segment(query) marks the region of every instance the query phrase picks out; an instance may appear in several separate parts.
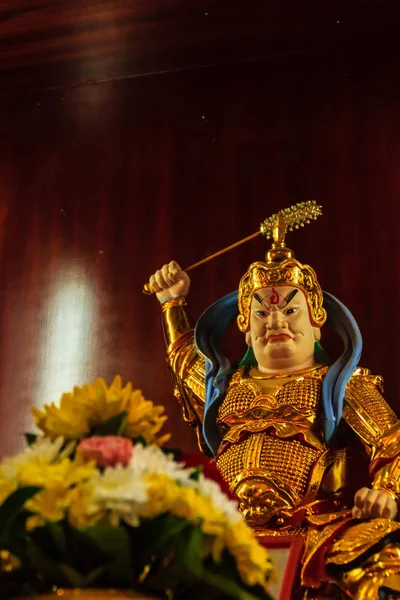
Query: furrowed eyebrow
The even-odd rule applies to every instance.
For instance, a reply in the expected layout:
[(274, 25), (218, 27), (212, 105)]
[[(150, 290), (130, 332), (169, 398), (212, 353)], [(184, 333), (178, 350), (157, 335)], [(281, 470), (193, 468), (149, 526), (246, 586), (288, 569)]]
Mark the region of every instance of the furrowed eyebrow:
[(254, 297), (261, 305), (263, 305), (263, 301), (257, 293), (256, 294), (255, 292)]
[(298, 290), (293, 290), (285, 299), (286, 305), (284, 306), (287, 306), (293, 299), (298, 292)]

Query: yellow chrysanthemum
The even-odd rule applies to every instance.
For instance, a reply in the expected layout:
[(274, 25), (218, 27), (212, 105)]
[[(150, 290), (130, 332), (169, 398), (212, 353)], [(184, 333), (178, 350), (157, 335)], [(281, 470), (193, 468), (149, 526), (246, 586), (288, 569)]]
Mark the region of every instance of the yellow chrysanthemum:
[(142, 517), (153, 518), (165, 512), (169, 512), (174, 515), (200, 525), (205, 536), (204, 545), (204, 554), (211, 553), (217, 562), (220, 558), (224, 547), (235, 557), (239, 573), (244, 581), (251, 586), (258, 584), (264, 587), (272, 571), (272, 565), (267, 552), (255, 539), (253, 532), (243, 520), (232, 523), (228, 521), (225, 515), (219, 510), (215, 508), (211, 498), (203, 496), (193, 487), (187, 486), (180, 486), (167, 476), (160, 474), (147, 475), (146, 481), (149, 485), (147, 490), (148, 500), (141, 512)]
[(214, 508), (211, 499), (200, 495), (191, 488), (184, 488), (178, 496), (172, 508), (172, 512), (176, 515), (193, 521), (200, 520), (201, 524), (201, 528), (204, 534), (214, 536), (221, 536), (224, 530), (226, 523), (226, 519), (222, 512)]
[(99, 426), (112, 417), (123, 411), (127, 412), (127, 423), (123, 435), (134, 438), (141, 436), (149, 443), (163, 444), (171, 437), (167, 435), (157, 438), (157, 435), (167, 418), (163, 413), (165, 409), (161, 406), (154, 406), (153, 402), (145, 399), (140, 390), (133, 390), (130, 382), (123, 387), (121, 377), (117, 375), (109, 388), (103, 379), (97, 379), (91, 384), (73, 388), (73, 392), (64, 394), (58, 408), (53, 404), (45, 406), (43, 411), (36, 408), (33, 409), (36, 425), (47, 435), (52, 438), (60, 436), (69, 439), (80, 439), (89, 433), (93, 427)]
[(148, 502), (144, 503), (139, 515), (144, 518), (154, 518), (166, 512), (172, 511), (170, 510), (176, 500), (176, 497), (181, 488), (179, 488), (175, 480), (170, 479), (167, 475), (159, 474), (153, 474), (145, 477), (145, 483), (149, 484), (147, 491)]
[(24, 464), (19, 467), (18, 479), (21, 486), (40, 486), (44, 489), (27, 501), (25, 507), (34, 514), (27, 521), (27, 528), (32, 529), (49, 521), (57, 521), (63, 518), (71, 507), (78, 509), (75, 505), (80, 484), (91, 478), (96, 471), (94, 463), (82, 463), (79, 458), (72, 461), (65, 457), (59, 462), (51, 464), (44, 464), (36, 460)]
[(197, 490), (191, 487), (186, 487), (178, 485), (176, 481), (163, 474), (153, 474), (146, 477), (146, 481), (149, 485), (147, 490), (148, 502), (144, 505), (140, 516), (149, 518), (153, 518), (165, 512), (169, 512), (178, 517), (191, 521), (195, 523), (199, 522), (204, 533), (210, 535), (222, 535), (226, 520), (223, 514), (214, 508), (211, 500), (199, 494)]
[(93, 505), (92, 501), (95, 482), (94, 478), (79, 485), (70, 490), (68, 494), (69, 506), (68, 515), (68, 519), (71, 525), (77, 528), (96, 525), (97, 524), (104, 519), (106, 511), (100, 509)]
[(12, 492), (14, 492), (17, 487), (16, 483), (4, 478), (3, 479), (0, 472), (0, 506)]
[(264, 586), (266, 582), (270, 577), (272, 570), (272, 564), (266, 549), (258, 543), (254, 536), (253, 532), (244, 521), (233, 524), (229, 524), (226, 528), (224, 534), (224, 541), (227, 548), (236, 560), (238, 570), (241, 577), (250, 587), (257, 584)]
[(226, 520), (220, 511), (215, 510), (210, 499), (200, 495), (195, 488), (178, 485), (176, 481), (171, 479), (167, 476), (160, 474), (154, 474), (146, 477), (146, 482), (151, 484), (147, 490), (149, 500), (145, 507), (144, 512), (142, 516), (150, 517), (154, 517), (167, 511), (178, 517), (197, 523), (201, 523), (203, 532), (210, 535), (218, 535), (222, 534)]

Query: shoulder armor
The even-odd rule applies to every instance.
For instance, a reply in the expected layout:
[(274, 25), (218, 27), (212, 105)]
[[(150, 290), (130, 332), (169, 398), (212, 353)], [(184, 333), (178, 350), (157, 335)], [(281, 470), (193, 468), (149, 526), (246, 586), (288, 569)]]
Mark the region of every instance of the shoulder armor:
[(396, 423), (397, 419), (393, 411), (386, 402), (381, 394), (383, 390), (383, 378), (380, 376), (374, 376), (368, 369), (362, 368), (357, 368), (347, 384), (345, 402), (343, 412), (343, 417), (351, 427), (367, 446), (376, 446), (384, 433)]
[(378, 389), (380, 393), (384, 393), (384, 381), (382, 376), (378, 375), (372, 375), (370, 370), (362, 367), (358, 367), (354, 372), (352, 376), (349, 381), (349, 383), (360, 384), (372, 384)]

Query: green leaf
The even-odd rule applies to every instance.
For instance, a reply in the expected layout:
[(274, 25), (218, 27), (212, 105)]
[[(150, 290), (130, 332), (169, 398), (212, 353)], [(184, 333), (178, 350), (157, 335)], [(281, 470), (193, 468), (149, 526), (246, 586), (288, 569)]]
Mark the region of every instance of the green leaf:
[(54, 560), (59, 563), (65, 562), (69, 559), (64, 529), (62, 523), (46, 522), (44, 526), (37, 527), (29, 533), (30, 538), (49, 556)]
[(12, 530), (13, 524), (20, 511), (26, 502), (41, 490), (41, 487), (33, 486), (28, 486), (26, 487), (20, 488), (13, 492), (3, 503), (0, 507), (0, 548), (5, 546), (8, 538), (10, 535), (12, 538)]
[(192, 473), (189, 478), (195, 481), (198, 481), (203, 471), (203, 470), (202, 466), (197, 466)]
[(128, 421), (128, 415), (127, 411), (122, 411), (112, 417), (102, 424), (96, 427), (92, 428), (91, 433), (93, 435), (103, 436), (114, 435), (116, 436), (123, 435)]
[(101, 548), (94, 537), (69, 525), (66, 521), (55, 523), (49, 523), (30, 532), (27, 541), (25, 553), (36, 570), (42, 574), (46, 582), (52, 585), (57, 585), (82, 588), (93, 583), (106, 572), (115, 558), (111, 555), (114, 550), (107, 552)]
[(110, 578), (113, 586), (130, 587), (134, 577), (132, 567), (132, 562), (129, 533), (124, 527), (114, 527), (106, 525), (99, 525), (84, 528), (82, 532), (92, 540), (104, 554), (109, 556), (110, 561), (106, 568), (108, 577)]
[(28, 539), (26, 553), (31, 563), (44, 578), (49, 585), (67, 586), (74, 588), (84, 588), (89, 586), (96, 582), (99, 578), (108, 568), (108, 564), (104, 564), (97, 566), (85, 574), (81, 573), (78, 567), (72, 565), (65, 562), (59, 562), (50, 557), (38, 543), (32, 539)]
[(241, 582), (236, 569), (231, 572), (229, 562), (217, 565), (209, 560), (206, 565), (203, 554), (204, 535), (199, 527), (193, 526), (182, 520), (187, 525), (178, 532), (178, 522), (174, 531), (175, 535), (170, 537), (162, 548), (158, 543), (152, 555), (153, 560), (148, 563), (151, 567), (146, 579), (145, 584), (150, 591), (157, 592), (170, 588), (174, 590), (174, 598), (181, 600), (220, 600), (229, 598), (235, 600), (272, 600), (268, 594), (260, 588), (249, 589)]
[(25, 509), (22, 509), (13, 520), (10, 535), (7, 536), (6, 545), (7, 547), (5, 549), (9, 550), (11, 553), (17, 556), (23, 557), (25, 553), (26, 541), (26, 519), (33, 514)]
[[(192, 599), (196, 596), (199, 598), (204, 597), (204, 592), (202, 592), (203, 596), (197, 596), (197, 588), (206, 584), (214, 590), (221, 592), (222, 596), (232, 598), (232, 600), (260, 600), (260, 596), (252, 593), (241, 583), (223, 573), (223, 566), (219, 572), (214, 572), (206, 568), (203, 562), (201, 550), (204, 536), (199, 527), (198, 527), (186, 533), (186, 539), (180, 549), (180, 553), (179, 559), (182, 565), (188, 572), (193, 574), (198, 580), (196, 585), (187, 597)], [(268, 599), (268, 594), (263, 597)]]
[(68, 522), (64, 522), (63, 525), (65, 533), (66, 539), (68, 562), (81, 573), (86, 576), (94, 569), (112, 562), (109, 552), (105, 552), (99, 545), (97, 541), (86, 533), (85, 529), (77, 529), (71, 526)]
[(252, 593), (233, 580), (220, 573), (211, 573), (205, 570), (202, 576), (203, 581), (213, 588), (222, 592), (223, 597), (239, 600), (254, 600), (269, 599), (268, 595), (259, 596)]
[[(173, 516), (169, 514), (165, 514), (156, 519), (148, 520), (142, 520), (138, 533), (141, 533), (141, 540), (135, 540), (134, 543), (140, 544), (139, 553), (134, 557), (135, 565), (140, 573), (146, 565), (150, 564), (154, 555), (161, 559), (170, 551), (175, 549), (176, 542), (184, 529), (194, 527), (189, 521)], [(137, 533), (134, 529), (133, 534)]]
[(69, 565), (63, 564), (57, 565), (57, 569), (67, 582), (68, 586), (72, 588), (80, 588), (84, 587), (84, 583), (85, 579), (78, 571)]
[[(153, 590), (158, 591), (168, 588), (181, 588), (182, 585), (191, 587), (198, 582), (198, 575), (188, 570), (182, 559), (186, 552), (188, 545), (188, 541), (195, 527), (189, 522), (182, 519), (179, 520), (175, 517), (166, 516), (164, 526), (164, 535), (160, 539), (153, 553), (153, 545), (151, 545), (149, 553), (151, 560), (144, 564), (152, 565), (145, 583)], [(168, 527), (171, 521), (173, 527)], [(151, 539), (153, 543), (153, 537)]]
[(203, 573), (203, 564), (201, 548), (203, 539), (204, 537), (199, 527), (196, 527), (186, 532), (186, 539), (182, 539), (183, 543), (180, 549), (179, 548), (180, 559), (189, 571), (199, 577), (201, 577)]
[(28, 445), (29, 446), (33, 445), (36, 441), (38, 436), (35, 434), (29, 433), (25, 433), (24, 436), (26, 441)]
[(44, 578), (49, 585), (76, 587), (80, 587), (83, 579), (77, 571), (69, 566), (63, 564), (59, 564), (50, 558), (37, 543), (30, 539), (28, 539), (26, 549), (27, 555), (31, 563), (34, 567)]
[(64, 560), (68, 557), (67, 547), (67, 543), (64, 529), (61, 523), (46, 522), (46, 527), (54, 542), (55, 547)]
[[(84, 577), (83, 582), (81, 586), (82, 587), (86, 588), (94, 585), (102, 575), (108, 571), (108, 567), (107, 565), (103, 565), (96, 568), (91, 571), (88, 575)], [(129, 582), (129, 587), (131, 587), (132, 581)]]

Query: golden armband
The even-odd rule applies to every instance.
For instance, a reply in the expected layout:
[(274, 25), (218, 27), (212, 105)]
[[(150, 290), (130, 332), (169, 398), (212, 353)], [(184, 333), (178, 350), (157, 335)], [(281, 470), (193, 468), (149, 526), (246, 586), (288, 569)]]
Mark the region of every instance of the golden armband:
[(190, 323), (185, 308), (187, 304), (185, 297), (175, 297), (177, 298), (172, 298), (161, 304), (163, 316), (163, 324), (165, 339), (167, 346), (168, 347), (190, 329)]

